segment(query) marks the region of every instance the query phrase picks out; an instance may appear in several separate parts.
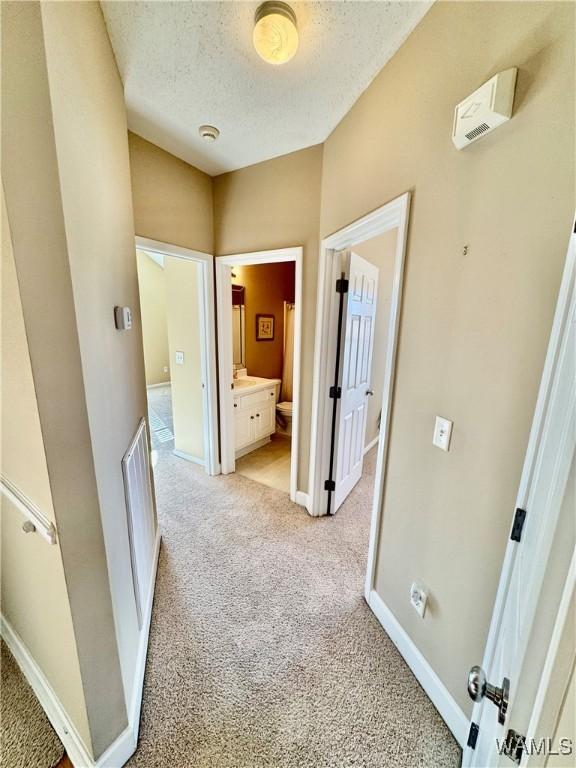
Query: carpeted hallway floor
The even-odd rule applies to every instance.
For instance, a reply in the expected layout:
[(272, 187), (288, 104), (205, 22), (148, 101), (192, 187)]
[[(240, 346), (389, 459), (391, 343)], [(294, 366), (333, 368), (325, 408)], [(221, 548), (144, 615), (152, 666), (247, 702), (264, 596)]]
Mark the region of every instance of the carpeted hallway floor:
[(350, 766), (409, 768), (449, 768), (460, 764), (460, 750), (436, 711), (362, 598), (375, 451), (368, 454), (365, 476), (336, 517), (315, 519), (290, 502), (286, 494), (238, 475), (208, 477), (201, 468), (173, 456), (165, 450), (155, 470), (160, 522), (163, 536), (145, 682), (139, 747), (128, 765), (135, 767), (254, 768), (346, 768)]

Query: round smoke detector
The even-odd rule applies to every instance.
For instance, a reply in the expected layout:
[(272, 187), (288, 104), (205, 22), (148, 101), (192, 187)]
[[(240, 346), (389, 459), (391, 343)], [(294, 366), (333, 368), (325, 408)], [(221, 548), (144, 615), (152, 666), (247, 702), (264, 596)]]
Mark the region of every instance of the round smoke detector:
[(213, 142), (217, 140), (221, 132), (216, 127), (209, 125), (201, 125), (199, 128), (199, 134), (203, 140), (209, 142)]

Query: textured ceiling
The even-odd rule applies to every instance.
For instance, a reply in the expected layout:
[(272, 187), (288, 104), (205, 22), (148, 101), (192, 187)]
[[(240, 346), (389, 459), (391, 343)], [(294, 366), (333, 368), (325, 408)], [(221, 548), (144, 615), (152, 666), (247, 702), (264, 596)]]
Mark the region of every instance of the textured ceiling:
[[(252, 46), (253, 17), (259, 2), (203, 2), (196, 0), (177, 2), (152, 2), (105, 0), (101, 4), (124, 86), (129, 126), (134, 132), (210, 174), (215, 175), (323, 142), (428, 10), (432, 2), (386, 2), (379, 0), (368, 2), (291, 2), (298, 19), (301, 46), (294, 60), (277, 68), (262, 61)], [(222, 133), (217, 143), (207, 144), (198, 136), (198, 127), (204, 123), (216, 125)]]

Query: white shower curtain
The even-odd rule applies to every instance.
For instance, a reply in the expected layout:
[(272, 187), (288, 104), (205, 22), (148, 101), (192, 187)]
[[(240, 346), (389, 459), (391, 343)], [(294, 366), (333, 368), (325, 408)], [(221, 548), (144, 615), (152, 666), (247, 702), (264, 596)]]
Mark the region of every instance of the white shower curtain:
[(294, 304), (286, 302), (284, 302), (284, 348), (283, 367), (281, 391), (281, 400), (285, 402), (291, 402), (293, 398), (293, 371), (294, 349)]

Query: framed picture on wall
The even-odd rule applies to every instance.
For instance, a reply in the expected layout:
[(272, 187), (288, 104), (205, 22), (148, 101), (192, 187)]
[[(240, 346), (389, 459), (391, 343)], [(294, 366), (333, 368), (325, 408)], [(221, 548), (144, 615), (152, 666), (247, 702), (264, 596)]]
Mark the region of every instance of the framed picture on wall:
[(256, 341), (274, 341), (274, 322), (275, 320), (274, 315), (262, 314), (256, 314)]

